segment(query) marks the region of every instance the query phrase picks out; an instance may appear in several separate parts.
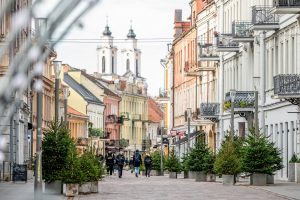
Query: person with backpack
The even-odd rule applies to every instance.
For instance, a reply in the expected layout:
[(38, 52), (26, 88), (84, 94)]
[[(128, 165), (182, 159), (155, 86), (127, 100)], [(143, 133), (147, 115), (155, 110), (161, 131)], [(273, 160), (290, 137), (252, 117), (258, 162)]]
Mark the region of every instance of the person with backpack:
[(147, 176), (145, 177), (150, 177), (150, 174), (152, 166), (152, 159), (149, 153), (147, 153), (144, 159), (144, 163), (146, 171), (145, 175)]
[(135, 171), (135, 175), (137, 178), (140, 172), (140, 167), (142, 164), (142, 158), (139, 152), (139, 150), (136, 150), (134, 155), (133, 158), (133, 163)]
[(105, 157), (107, 169), (107, 174), (108, 172), (110, 176), (111, 174), (112, 176), (114, 164), (115, 160), (115, 158), (114, 154), (110, 151), (108, 151), (107, 155)]
[(125, 155), (124, 157), (123, 152), (121, 152), (117, 155), (116, 159), (116, 163), (118, 167), (118, 174), (119, 178), (122, 178), (122, 174), (123, 168), (125, 161)]

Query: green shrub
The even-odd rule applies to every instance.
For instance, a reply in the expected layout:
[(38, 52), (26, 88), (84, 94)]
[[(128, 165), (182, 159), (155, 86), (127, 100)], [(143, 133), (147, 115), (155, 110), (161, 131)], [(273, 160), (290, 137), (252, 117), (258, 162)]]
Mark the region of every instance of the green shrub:
[(48, 183), (58, 180), (61, 180), (61, 172), (65, 165), (68, 155), (72, 148), (75, 148), (75, 143), (70, 137), (69, 132), (67, 128), (64, 123), (56, 122), (51, 122), (47, 130), (44, 134), (42, 144), (43, 148), (42, 155), (42, 167), (43, 179)]
[[(152, 168), (153, 170), (157, 170), (160, 171), (161, 169), (161, 156), (160, 151), (156, 151), (151, 154), (152, 162)], [(163, 163), (165, 167), (166, 160), (164, 156), (163, 157)]]
[(289, 162), (290, 163), (298, 163), (296, 162), (300, 161), (295, 153), (294, 152)]
[(86, 152), (79, 158), (80, 162), (80, 169), (84, 174), (84, 178), (83, 182), (91, 182), (100, 180), (103, 178), (104, 172), (102, 165), (97, 158), (92, 152)]
[(190, 152), (186, 159), (187, 159), (187, 168), (191, 171), (196, 171), (198, 172), (203, 171), (206, 173), (212, 173), (213, 171), (213, 167), (215, 158), (213, 154), (207, 146), (206, 144), (200, 141), (195, 144), (195, 146)]
[(96, 128), (91, 128), (91, 126), (88, 130), (89, 134), (89, 137), (94, 136), (104, 137), (104, 131), (102, 129)]
[(280, 150), (279, 149), (275, 147), (274, 143), (270, 142), (269, 141), (267, 137), (262, 134), (255, 135), (254, 131), (251, 131), (249, 135), (247, 137), (245, 141), (245, 143), (242, 149), (243, 156), (242, 157), (242, 167), (243, 171), (251, 174), (254, 173), (273, 174), (274, 172), (283, 168)]
[(222, 175), (220, 174), (231, 175), (235, 175), (241, 172), (241, 164), (239, 154), (237, 150), (236, 145), (233, 138), (228, 136), (222, 144), (221, 148), (218, 153), (214, 164), (214, 169), (217, 174)]
[(175, 151), (171, 151), (171, 153), (167, 160), (166, 161), (166, 169), (170, 172), (180, 172), (181, 170), (180, 162), (178, 158), (176, 156), (174, 152)]

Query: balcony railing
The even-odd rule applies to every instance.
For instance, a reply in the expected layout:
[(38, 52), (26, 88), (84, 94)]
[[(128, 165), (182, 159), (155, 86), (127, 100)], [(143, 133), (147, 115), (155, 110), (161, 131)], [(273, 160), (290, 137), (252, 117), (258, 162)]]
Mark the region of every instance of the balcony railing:
[(292, 97), (290, 98), (300, 97), (300, 74), (281, 74), (274, 77), (274, 95), (279, 98), (287, 98)]
[(273, 12), (279, 14), (293, 14), (300, 13), (300, 0), (273, 0), (274, 9)]
[(233, 41), (240, 42), (249, 42), (254, 41), (253, 33), (251, 29), (252, 25), (252, 23), (251, 22), (241, 21), (234, 21), (232, 24), (232, 29)]
[(118, 116), (116, 115), (108, 115), (107, 117), (106, 115), (106, 119), (105, 122), (109, 124), (117, 123), (118, 119)]
[(253, 6), (252, 9), (252, 25), (253, 23), (252, 29), (255, 30), (272, 30), (279, 29), (279, 17), (278, 15), (273, 13), (272, 10), (273, 8), (269, 6)]
[[(236, 93), (234, 101), (234, 105), (235, 111), (248, 111), (253, 110), (255, 101), (255, 92), (251, 91), (236, 91)], [(231, 99), (230, 92), (227, 92), (225, 97), (224, 106), (224, 110), (230, 110), (231, 106)]]
[(220, 104), (218, 103), (201, 103), (200, 108), (200, 116), (206, 119), (211, 119), (220, 117), (219, 116), (220, 108)]
[(202, 43), (198, 43), (199, 48), (199, 52), (198, 57), (199, 57), (199, 61), (218, 61), (220, 60), (218, 52), (216, 50), (216, 46), (212, 44)]
[(235, 52), (239, 51), (239, 43), (234, 41), (233, 42), (233, 38), (231, 34), (223, 34), (216, 37), (216, 39), (217, 49), (215, 49), (219, 52)]

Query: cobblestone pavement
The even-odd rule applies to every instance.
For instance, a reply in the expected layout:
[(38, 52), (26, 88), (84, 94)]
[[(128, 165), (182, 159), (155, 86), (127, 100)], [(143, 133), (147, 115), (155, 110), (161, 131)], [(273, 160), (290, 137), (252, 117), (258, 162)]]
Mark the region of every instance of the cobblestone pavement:
[[(68, 199), (81, 200), (161, 200), (204, 200), (208, 199), (215, 200), (261, 200), (270, 199), (274, 200), (291, 199), (300, 199), (299, 193), (300, 189), (300, 185), (291, 183), (277, 184), (273, 186), (255, 187), (242, 185), (232, 186), (224, 186), (219, 182), (212, 183), (204, 182), (196, 182), (191, 179), (184, 179), (179, 177), (178, 179), (169, 179), (168, 176), (160, 177), (156, 177), (154, 176), (149, 178), (143, 177), (135, 178), (133, 174), (125, 171), (124, 176), (121, 180), (116, 176), (107, 177), (107, 178), (99, 183), (99, 194), (81, 195), (77, 197)], [(33, 182), (30, 181), (26, 184), (0, 183), (0, 200), (33, 200)], [(63, 200), (68, 198), (59, 195), (57, 196), (43, 196), (43, 200)], [(292, 198), (283, 197), (288, 196)]]

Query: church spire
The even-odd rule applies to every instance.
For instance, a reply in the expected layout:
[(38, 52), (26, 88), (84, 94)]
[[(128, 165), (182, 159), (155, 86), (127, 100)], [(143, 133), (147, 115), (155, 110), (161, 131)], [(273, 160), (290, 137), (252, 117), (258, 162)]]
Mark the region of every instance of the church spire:
[(111, 33), (109, 26), (108, 25), (108, 17), (106, 17), (106, 25), (105, 29), (103, 33), (103, 36), (111, 36), (112, 35), (112, 31)]
[(135, 34), (133, 29), (132, 26), (132, 21), (130, 21), (131, 23), (130, 30), (129, 28), (129, 33), (127, 34), (127, 38), (130, 39), (135, 39), (136, 38), (136, 34)]

